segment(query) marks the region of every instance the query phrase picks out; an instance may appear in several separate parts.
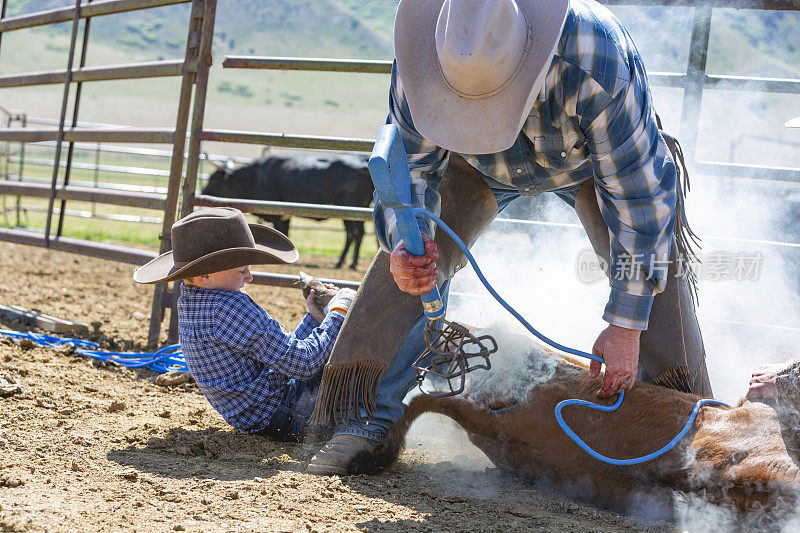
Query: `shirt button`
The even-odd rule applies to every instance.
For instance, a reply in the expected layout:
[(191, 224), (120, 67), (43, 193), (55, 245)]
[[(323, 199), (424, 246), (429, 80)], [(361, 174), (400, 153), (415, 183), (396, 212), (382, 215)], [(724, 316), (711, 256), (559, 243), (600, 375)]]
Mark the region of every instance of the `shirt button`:
[(519, 174), (522, 173), (522, 169), (519, 169), (519, 168), (515, 171)]
[(567, 152), (562, 151), (561, 153), (561, 157), (564, 158), (565, 158), (567, 154), (565, 153)]

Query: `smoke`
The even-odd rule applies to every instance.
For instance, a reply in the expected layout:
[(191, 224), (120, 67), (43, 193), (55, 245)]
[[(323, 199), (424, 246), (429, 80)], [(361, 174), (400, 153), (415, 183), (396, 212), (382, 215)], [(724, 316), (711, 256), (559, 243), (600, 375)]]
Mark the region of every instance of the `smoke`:
[(491, 357), (491, 367), (490, 371), (480, 370), (474, 371), (468, 375), (467, 390), (470, 394), (470, 398), (479, 401), (480, 397), (489, 398), (515, 400), (524, 399), (532, 388), (541, 383), (549, 381), (555, 374), (557, 360), (548, 355), (530, 340), (529, 336), (509, 331), (508, 324), (498, 323), (477, 332), (476, 335), (491, 334), (502, 349), (502, 354), (498, 357)]
[[(771, 531), (783, 533), (792, 533), (797, 531), (800, 526), (800, 516), (796, 513), (776, 521), (776, 516), (784, 513), (764, 510), (753, 511), (743, 517), (732, 509), (709, 504), (696, 494), (673, 493), (674, 521), (680, 530), (696, 533), (715, 533), (719, 531)], [(786, 502), (778, 502), (777, 506), (786, 508), (790, 505)]]
[[(733, 404), (746, 394), (750, 375), (758, 366), (800, 356), (800, 217), (798, 211), (800, 188), (789, 181), (738, 178), (723, 172), (712, 176), (690, 167), (691, 187), (686, 206), (689, 223), (702, 240), (698, 317), (706, 349), (708, 370), (716, 398)], [(508, 209), (515, 218), (527, 218), (565, 226), (513, 224), (495, 221), (472, 249), (484, 274), (497, 291), (543, 334), (568, 346), (589, 352), (598, 334), (607, 326), (601, 317), (608, 295), (608, 281), (602, 276), (577, 275), (576, 267), (591, 246), (572, 209), (552, 195), (516, 200)], [(783, 128), (783, 122), (800, 114), (795, 95), (708, 90), (704, 93), (697, 150), (698, 159), (779, 167), (800, 167), (800, 131)], [(496, 336), (501, 349), (493, 357), (493, 370), (472, 375), (472, 384), (519, 397), (527, 390), (522, 370), (537, 341), (489, 296), (468, 265), (453, 280), (447, 318), (482, 328)], [(659, 57), (663, 42), (678, 42), (673, 35), (691, 35), (691, 9), (648, 8), (659, 16), (649, 16), (647, 10), (615, 9), (634, 35), (649, 70), (684, 72), (688, 56), (688, 43), (669, 47), (669, 56)], [(698, 497), (676, 494), (677, 520), (683, 529), (694, 531), (736, 529), (738, 522), (731, 510), (708, 505)], [(720, 33), (736, 23), (738, 12), (720, 9), (713, 26), (709, 65), (714, 74), (756, 75), (749, 60), (720, 72), (727, 64), (718, 56), (725, 46), (735, 46)], [(654, 101), (668, 132), (679, 136), (682, 90), (653, 86)], [(782, 75), (798, 77), (797, 62), (787, 61)], [(788, 532), (800, 524), (800, 518), (793, 518), (779, 526)], [(422, 425), (412, 428), (413, 435), (442, 430)], [(775, 69), (780, 56), (755, 67)], [(785, 13), (785, 25), (800, 18), (800, 13)], [(668, 22), (674, 30), (661, 33), (661, 25)]]
[[(716, 398), (733, 404), (746, 393), (750, 374), (762, 363), (782, 361), (800, 353), (800, 303), (797, 298), (798, 278), (791, 274), (792, 263), (798, 259), (800, 249), (755, 241), (773, 241), (787, 213), (765, 201), (763, 195), (725, 182), (704, 180), (695, 172), (693, 189), (686, 203), (691, 225), (704, 240), (701, 257), (707, 261), (720, 257), (761, 257), (757, 271), (740, 279), (725, 279), (700, 270), (698, 316), (706, 348), (709, 372)], [(600, 318), (608, 295), (608, 283), (602, 276), (589, 284), (585, 275), (578, 276), (578, 261), (591, 246), (571, 208), (559, 200), (541, 197), (519, 200), (526, 208), (537, 211), (536, 219), (574, 225), (565, 227), (495, 222), (473, 248), (476, 260), (492, 286), (540, 332), (567, 346), (589, 351), (597, 335), (607, 324)], [(470, 378), (470, 388), (498, 392), (521, 399), (537, 379), (548, 379), (553, 368), (531, 364), (543, 360), (538, 341), (488, 295), (469, 265), (452, 280), (448, 318), (481, 328), (480, 332), (495, 335), (499, 345), (498, 353), (492, 356), (492, 371), (476, 371)], [(445, 458), (449, 450), (459, 450), (447, 460), (478, 476), (489, 460), (467, 442), (463, 430), (444, 417), (432, 417), (415, 424), (411, 434), (417, 447)], [(710, 530), (713, 523), (734, 523), (731, 510), (704, 504), (701, 499), (676, 494), (676, 519), (682, 528), (692, 531)], [(431, 437), (447, 431), (446, 443)]]

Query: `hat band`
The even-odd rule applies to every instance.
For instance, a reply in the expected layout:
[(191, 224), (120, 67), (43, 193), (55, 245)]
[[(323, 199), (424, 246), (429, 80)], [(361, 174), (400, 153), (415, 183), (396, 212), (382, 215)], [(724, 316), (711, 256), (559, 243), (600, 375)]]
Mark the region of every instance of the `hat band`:
[[(515, 70), (511, 75), (500, 87), (488, 92), (480, 94), (471, 94), (463, 92), (453, 86), (442, 71), (441, 62), (437, 61), (440, 73), (447, 86), (454, 92), (463, 98), (476, 100), (491, 97), (507, 88), (518, 75), (520, 72), (530, 51), (533, 40), (533, 27), (528, 23), (527, 18), (525, 20), (527, 29), (526, 36), (526, 41), (523, 49), (523, 53)], [(524, 12), (520, 11), (524, 18)]]

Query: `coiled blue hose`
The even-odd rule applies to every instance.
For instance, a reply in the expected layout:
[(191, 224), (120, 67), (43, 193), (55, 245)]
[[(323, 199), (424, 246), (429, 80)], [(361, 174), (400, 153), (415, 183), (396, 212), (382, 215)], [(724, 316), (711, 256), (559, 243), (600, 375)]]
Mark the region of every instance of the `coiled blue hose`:
[(64, 345), (71, 345), (76, 347), (75, 352), (93, 359), (105, 362), (109, 361), (128, 368), (141, 368), (146, 367), (156, 372), (161, 373), (173, 371), (188, 371), (180, 344), (175, 344), (164, 347), (155, 352), (110, 352), (99, 350), (100, 346), (88, 340), (72, 338), (61, 338), (49, 335), (30, 332), (21, 332), (9, 330), (0, 330), (0, 335), (20, 339), (29, 339), (38, 345), (53, 348)]
[[(562, 429), (578, 446), (595, 459), (611, 465), (624, 466), (634, 465), (646, 462), (656, 458), (671, 450), (690, 430), (696, 418), (700, 408), (704, 405), (715, 405), (730, 406), (722, 402), (711, 399), (700, 399), (695, 405), (683, 429), (668, 443), (658, 450), (644, 456), (628, 459), (613, 459), (598, 453), (588, 446), (564, 421), (561, 412), (562, 408), (572, 405), (578, 405), (605, 412), (614, 412), (620, 407), (624, 399), (625, 391), (619, 393), (617, 401), (612, 406), (606, 406), (584, 400), (570, 399), (560, 402), (555, 409), (556, 421)], [(590, 359), (602, 363), (604, 358), (561, 345), (542, 334), (529, 323), (494, 290), (482, 273), (465, 243), (439, 218), (428, 210), (421, 208), (413, 208), (412, 213), (424, 216), (435, 222), (437, 226), (447, 233), (450, 237), (464, 252), (480, 281), (492, 296), (530, 332), (541, 341), (556, 349), (569, 354)]]

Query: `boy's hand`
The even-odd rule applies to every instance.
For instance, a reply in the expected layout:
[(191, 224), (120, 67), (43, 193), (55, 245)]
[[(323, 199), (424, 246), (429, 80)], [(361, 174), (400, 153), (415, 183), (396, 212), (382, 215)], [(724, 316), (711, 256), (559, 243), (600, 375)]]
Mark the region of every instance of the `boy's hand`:
[(325, 317), (325, 314), (323, 310), (318, 304), (316, 300), (316, 295), (315, 290), (311, 289), (306, 299), (306, 305), (309, 313), (313, 319), (321, 324)]
[(334, 296), (339, 289), (335, 285), (328, 283), (323, 283), (318, 278), (310, 276), (301, 271), (300, 274), (300, 281), (299, 283), (302, 287), (304, 296), (307, 297), (312, 289), (316, 292), (316, 302), (320, 308), (324, 308)]

